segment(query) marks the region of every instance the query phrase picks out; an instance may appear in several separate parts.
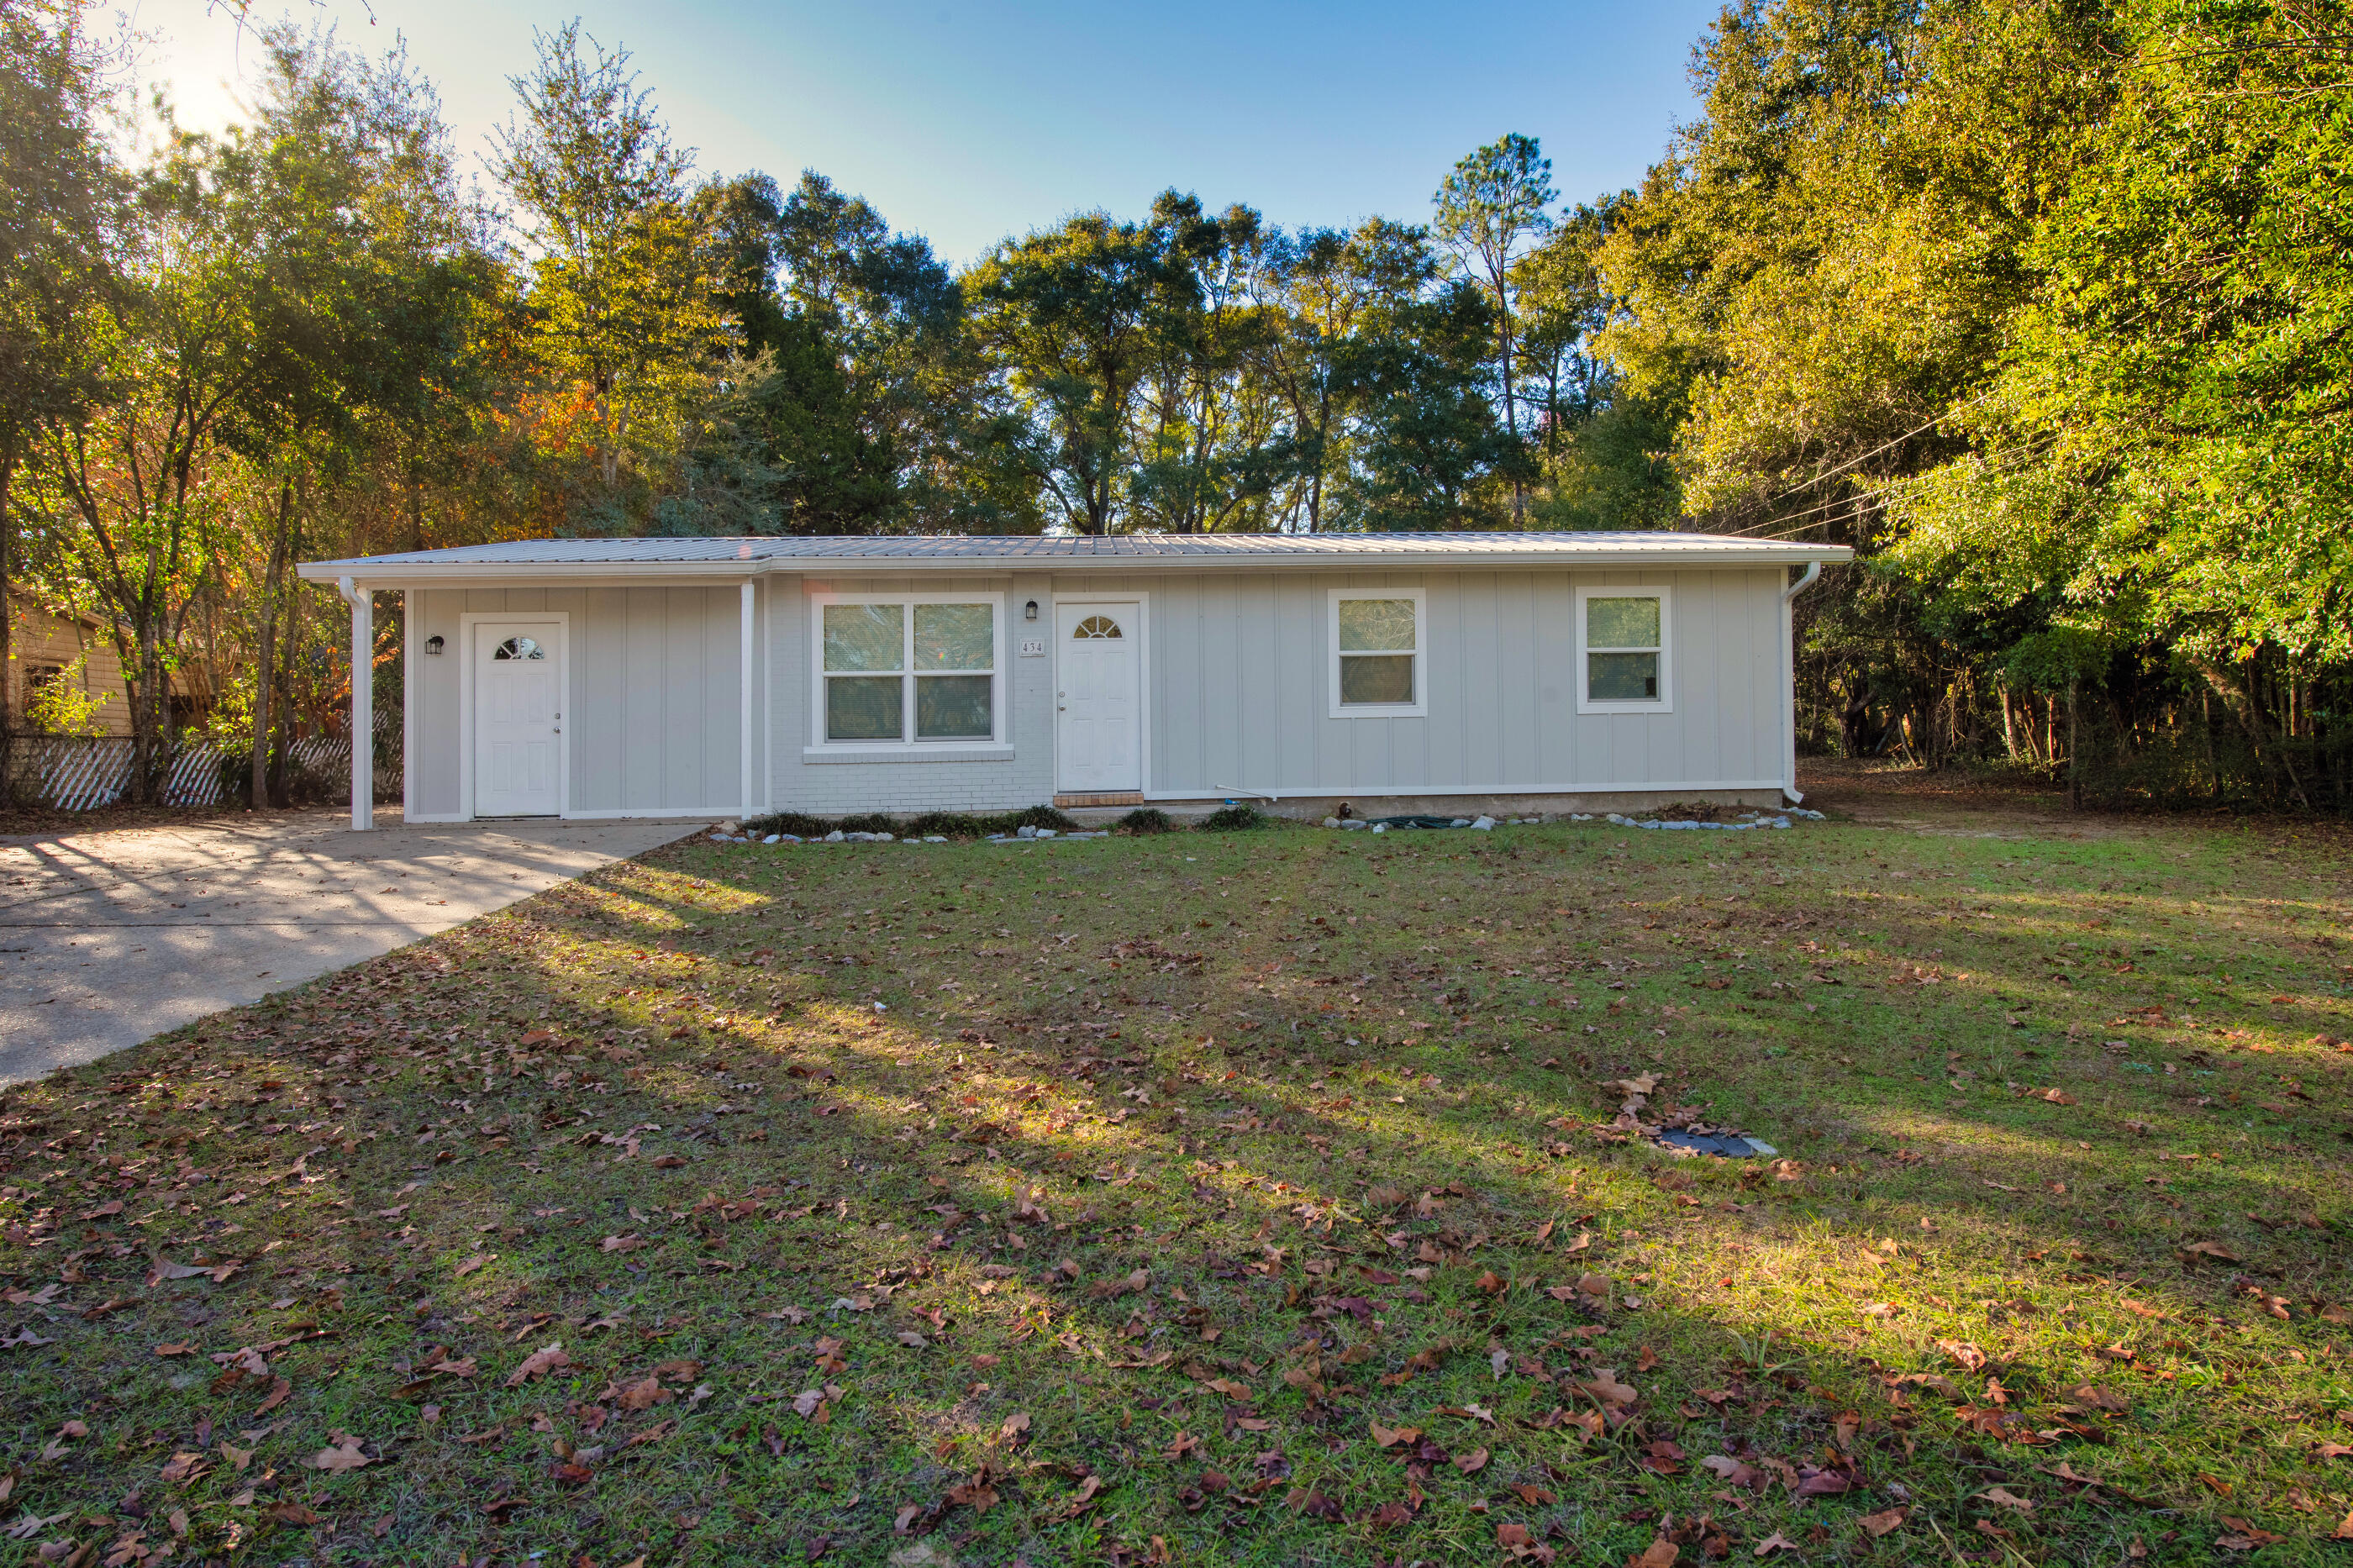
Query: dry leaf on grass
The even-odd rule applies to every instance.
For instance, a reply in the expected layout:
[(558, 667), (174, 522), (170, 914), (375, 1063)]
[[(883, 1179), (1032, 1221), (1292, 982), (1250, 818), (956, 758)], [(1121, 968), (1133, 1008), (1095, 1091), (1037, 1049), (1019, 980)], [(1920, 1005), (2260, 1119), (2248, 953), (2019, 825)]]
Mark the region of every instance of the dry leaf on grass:
[(531, 1353), (506, 1380), (506, 1386), (518, 1387), (525, 1383), (572, 1364), (572, 1360), (558, 1341)]
[(302, 1461), (307, 1467), (329, 1472), (347, 1471), (365, 1467), (372, 1461), (362, 1453), (358, 1439), (347, 1437), (334, 1447), (324, 1448)]
[(1908, 1516), (1909, 1509), (1897, 1507), (1881, 1512), (1862, 1516), (1858, 1521), (1862, 1529), (1873, 1539), (1884, 1536), (1901, 1526)]

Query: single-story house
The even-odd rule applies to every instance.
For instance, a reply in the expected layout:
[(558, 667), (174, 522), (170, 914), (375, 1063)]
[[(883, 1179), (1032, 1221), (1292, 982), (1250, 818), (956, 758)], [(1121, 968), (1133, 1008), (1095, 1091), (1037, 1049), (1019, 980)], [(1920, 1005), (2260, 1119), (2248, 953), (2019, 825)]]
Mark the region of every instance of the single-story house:
[[(783, 809), (822, 815), (1253, 801), (1285, 813), (1508, 810), (1630, 809), (1697, 799), (1768, 806), (1795, 793), (1790, 600), (1846, 548), (1677, 531), (1299, 535), (908, 536), (544, 540), (304, 563), (305, 579), (338, 584), (353, 610), (355, 647), (369, 647), (375, 593), (405, 595), (406, 818), (412, 823), (502, 817), (749, 816)], [(355, 789), (354, 826), (368, 825), (368, 801)]]
[[(7, 658), (0, 679), (0, 723), (17, 733), (34, 733), (27, 709), (46, 686), (63, 681), (97, 704), (90, 721), (94, 734), (121, 737), (132, 734), (130, 702), (116, 643), (102, 619), (85, 614), (61, 614), (44, 605), (30, 593), (12, 587), (8, 595), (10, 631)], [(191, 662), (171, 672), (171, 720), (175, 728), (195, 721), (210, 705), (207, 665)]]

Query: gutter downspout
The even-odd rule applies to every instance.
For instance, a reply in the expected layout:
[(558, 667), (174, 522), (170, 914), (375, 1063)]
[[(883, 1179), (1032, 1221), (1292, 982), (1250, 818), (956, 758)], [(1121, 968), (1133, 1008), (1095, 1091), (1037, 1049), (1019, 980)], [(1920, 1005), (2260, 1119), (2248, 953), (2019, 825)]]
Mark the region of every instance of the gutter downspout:
[(356, 832), (373, 828), (373, 608), (370, 592), (355, 588), (352, 576), (343, 575), (336, 580), (337, 592), (352, 608), (352, 687), (351, 708), (352, 762), (350, 827)]
[(1781, 791), (1791, 805), (1802, 805), (1804, 795), (1796, 786), (1794, 641), (1793, 600), (1821, 577), (1821, 563), (1818, 560), (1808, 562), (1800, 577), (1784, 589), (1780, 595), (1782, 649), (1784, 659), (1785, 700), (1781, 709), (1786, 717), (1785, 782)]

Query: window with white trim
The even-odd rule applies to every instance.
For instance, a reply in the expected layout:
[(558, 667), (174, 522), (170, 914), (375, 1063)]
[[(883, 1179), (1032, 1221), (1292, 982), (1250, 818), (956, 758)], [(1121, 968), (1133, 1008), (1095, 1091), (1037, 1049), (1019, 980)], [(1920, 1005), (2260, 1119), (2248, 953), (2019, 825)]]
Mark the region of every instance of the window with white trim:
[(816, 607), (820, 694), (818, 729), (823, 744), (877, 746), (990, 742), (997, 737), (1000, 599), (971, 599), (893, 596), (822, 600)]
[(1579, 706), (1581, 712), (1662, 711), (1670, 710), (1670, 598), (1665, 587), (1595, 587), (1578, 588), (1577, 604), (1578, 639), (1582, 668), (1579, 673)]
[(1408, 717), (1426, 714), (1425, 598), (1422, 590), (1335, 590), (1331, 591), (1330, 676), (1333, 717)]

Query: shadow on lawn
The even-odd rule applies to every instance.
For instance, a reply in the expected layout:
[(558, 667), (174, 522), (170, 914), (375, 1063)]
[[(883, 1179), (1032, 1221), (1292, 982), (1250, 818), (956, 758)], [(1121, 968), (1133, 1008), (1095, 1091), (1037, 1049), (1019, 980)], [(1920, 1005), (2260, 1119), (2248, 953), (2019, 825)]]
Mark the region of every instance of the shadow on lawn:
[[(120, 1513), (150, 1520), (168, 1503), (269, 1532), (308, 1530), (316, 1552), (424, 1561), (658, 1552), (700, 1560), (813, 1548), (873, 1562), (903, 1522), (967, 1562), (1101, 1561), (1166, 1538), (1187, 1560), (1336, 1562), (1469, 1556), (1619, 1560), (1663, 1532), (1695, 1558), (1785, 1533), (1810, 1561), (2036, 1554), (2202, 1561), (2221, 1529), (2082, 1479), (2192, 1416), (2144, 1386), (2161, 1364), (2154, 1322), (2094, 1319), (2124, 1413), (2104, 1409), (2050, 1348), (1980, 1364), (1852, 1299), (1855, 1285), (1947, 1267), (1951, 1248), (1999, 1295), (2041, 1244), (2014, 1195), (1937, 1191), (1942, 1237), (1861, 1262), (1921, 1176), (1879, 1159), (1858, 1215), (1833, 1174), (1695, 1170), (1543, 1124), (1599, 1120), (1570, 1082), (1519, 1109), (1326, 1091), (1324, 1109), (1214, 1047), (1127, 1034), (1082, 1053), (1043, 1031), (1080, 1016), (1058, 1008), (964, 1022), (996, 1043), (939, 1037), (834, 997), (832, 974), (777, 974), (658, 945), (757, 923), (753, 894), (621, 868), (433, 943), (452, 972), (402, 953), (237, 1018), (283, 1021), (260, 1039), (214, 1020), (210, 1055), (246, 1047), (258, 1111), (332, 1085), (368, 1057), (470, 1071), (430, 1096), (481, 1152), (439, 1160), (452, 1130), (409, 1125), (291, 1173), (290, 1270), (168, 1288), (140, 1324), (269, 1346), (272, 1382), (132, 1375), (135, 1397), (111, 1396), (69, 1334), (40, 1398), (134, 1427), (54, 1472), (136, 1492)], [(257, 1475), (214, 1458), (160, 1483), (156, 1466), (282, 1420), (260, 1514), (229, 1504)], [(1230, 1017), (1287, 1010), (1219, 962), (1123, 987), (1198, 997)], [(1079, 1121), (1051, 1091), (1120, 1086), (1155, 1099), (1119, 1124)], [(2179, 1274), (2131, 1288), (2175, 1320), (2218, 1310), (2211, 1286)], [(316, 1479), (290, 1463), (343, 1429), (375, 1463)], [(394, 1033), (438, 1002), (493, 1001), (489, 1027)], [(1230, 1071), (1255, 1108), (1216, 1131), (1198, 1102)], [(480, 1038), (538, 1086), (476, 1089)], [(574, 974), (600, 961), (634, 997), (583, 1005)], [(786, 1107), (730, 1110), (754, 1083), (813, 1090)], [(559, 1340), (570, 1363), (509, 1387), (529, 1353)], [(1498, 1142), (1498, 1125), (1572, 1147), (1555, 1160)], [(1418, 1048), (1349, 1050), (1358, 1080)], [(2018, 1142), (2021, 1159), (2073, 1158), (2049, 1134)], [(391, 1268), (390, 1244), (422, 1238), (433, 1256)]]

